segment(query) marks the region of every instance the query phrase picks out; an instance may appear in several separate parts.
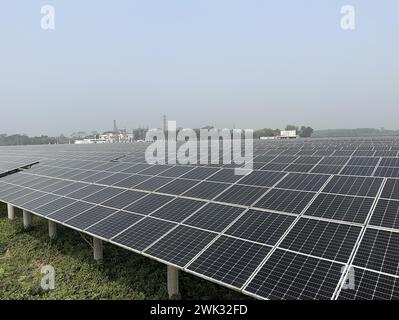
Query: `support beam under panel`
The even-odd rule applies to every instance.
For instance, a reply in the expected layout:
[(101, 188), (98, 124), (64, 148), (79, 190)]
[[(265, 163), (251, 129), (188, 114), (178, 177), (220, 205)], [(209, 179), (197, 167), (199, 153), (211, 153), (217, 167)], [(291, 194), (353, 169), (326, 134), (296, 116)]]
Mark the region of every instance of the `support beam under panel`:
[(7, 204), (8, 219), (13, 220), (15, 217), (15, 207), (12, 205), (11, 204)]
[(177, 299), (180, 297), (179, 290), (179, 270), (175, 267), (168, 265), (167, 266), (167, 284), (168, 294), (170, 299)]
[(102, 263), (103, 257), (103, 244), (102, 240), (101, 240), (97, 238), (93, 237), (93, 246), (94, 260), (98, 262), (98, 263)]
[(57, 234), (57, 224), (53, 221), (49, 220), (48, 223), (49, 236), (52, 240), (56, 238)]
[(23, 210), (23, 221), (24, 229), (29, 229), (31, 227), (32, 221), (32, 214), (29, 212), (25, 210)]

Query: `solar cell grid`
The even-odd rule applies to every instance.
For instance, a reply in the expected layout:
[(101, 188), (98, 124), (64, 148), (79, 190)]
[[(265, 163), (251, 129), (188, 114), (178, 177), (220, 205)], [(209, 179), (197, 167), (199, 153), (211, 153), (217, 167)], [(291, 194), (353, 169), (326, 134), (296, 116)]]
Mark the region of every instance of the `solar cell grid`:
[(162, 177), (153, 177), (133, 187), (136, 189), (148, 191), (154, 191), (158, 189), (167, 184), (173, 180), (172, 178)]
[[(399, 229), (399, 189), (397, 183), (399, 176), (399, 151), (399, 140), (379, 138), (367, 139), (340, 139), (276, 141), (255, 141), (254, 160), (254, 171), (247, 176), (235, 176), (232, 165), (189, 166), (147, 165), (143, 153), (147, 144), (130, 145), (82, 146), (78, 149), (73, 146), (45, 146), (7, 149), (7, 157), (0, 154), (0, 167), (23, 162), (23, 156), (41, 159), (40, 164), (24, 171), (0, 178), (0, 199), (4, 198), (13, 205), (71, 226), (79, 230), (86, 229), (92, 235), (106, 239), (122, 237), (113, 243), (141, 251), (150, 246), (146, 254), (182, 267), (194, 260), (187, 270), (240, 289), (253, 275), (246, 292), (266, 298), (330, 299), (341, 276), (341, 266), (347, 262), (360, 232), (360, 226), (341, 223), (346, 222), (362, 224), (371, 216), (370, 222), (353, 262), (361, 278), (356, 278), (357, 284), (355, 290), (341, 290), (339, 298), (397, 298), (398, 254), (399, 233), (386, 231)], [(255, 271), (276, 243), (280, 245), (255, 275)], [(375, 208), (370, 212), (384, 177), (388, 178)], [(103, 181), (102, 190), (95, 185), (88, 185), (80, 182), (95, 183)], [(133, 197), (128, 196), (128, 188), (141, 189), (148, 192), (129, 191)], [(307, 208), (304, 216), (298, 219), (294, 214), (301, 214)], [(117, 188), (104, 188), (116, 182)], [(218, 234), (219, 239), (207, 246)], [(129, 211), (119, 211), (126, 205)], [(335, 176), (326, 184), (330, 174)], [(1, 181), (16, 183), (17, 187)], [(199, 199), (220, 202), (211, 203)], [(377, 274), (383, 272), (394, 276)], [(118, 158), (120, 162), (109, 162)], [(316, 195), (325, 184), (324, 190)], [(60, 180), (55, 177), (73, 180)]]
[(304, 218), (300, 218), (286, 236), (280, 245), (281, 248), (289, 249), (289, 250), (336, 261), (343, 262), (347, 262), (355, 245), (361, 231), (361, 227), (345, 225), (337, 223), (333, 223)]
[(121, 209), (138, 200), (142, 198), (147, 195), (147, 193), (127, 190), (123, 192), (121, 189), (121, 193), (111, 198), (103, 203), (104, 206), (112, 207), (114, 208)]
[(379, 200), (373, 212), (371, 219), (369, 223), (371, 225), (395, 229), (399, 229), (399, 201), (382, 199)]
[(301, 213), (303, 209), (307, 206), (310, 201), (316, 194), (311, 192), (306, 192), (287, 190), (275, 189), (271, 189), (268, 193), (263, 196), (260, 200), (253, 205), (254, 207), (284, 212), (297, 214)]
[(312, 191), (318, 191), (322, 187), (329, 177), (329, 176), (325, 175), (307, 174), (294, 173), (290, 173), (281, 181), (276, 185), (276, 188), (291, 189), (297, 190)]
[(86, 230), (90, 233), (96, 235), (105, 239), (110, 239), (128, 228), (138, 221), (143, 218), (143, 216), (123, 211), (118, 211), (118, 212), (93, 225)]
[(344, 167), (340, 173), (340, 174), (344, 175), (361, 176), (372, 176), (373, 173), (375, 169), (375, 167), (369, 166), (352, 166), (348, 165)]
[(97, 192), (105, 189), (105, 187), (104, 186), (92, 185), (85, 185), (81, 183), (78, 183), (68, 186), (66, 192), (61, 192), (63, 193), (69, 197), (75, 199), (82, 199), (87, 197)]
[(65, 224), (72, 226), (78, 229), (83, 230), (105, 218), (108, 217), (117, 212), (115, 209), (106, 208), (101, 206), (95, 206), (84, 212), (79, 214), (68, 220), (64, 221)]
[(190, 180), (182, 179), (178, 178), (163, 186), (159, 189), (158, 188), (157, 192), (170, 194), (175, 195), (180, 195), (200, 183), (199, 181), (195, 180)]
[(217, 232), (221, 232), (235, 220), (245, 209), (237, 207), (230, 206), (212, 203), (209, 203), (204, 207), (199, 210), (195, 213), (188, 219), (184, 223), (187, 225), (195, 226), (201, 228)]
[(54, 195), (50, 194), (46, 194), (46, 195), (28, 202), (24, 204), (22, 208), (28, 210), (28, 211), (32, 211), (41, 206), (56, 200), (60, 198), (59, 196)]
[(16, 187), (18, 188), (13, 191), (15, 192), (10, 192), (4, 195), (1, 195), (1, 200), (4, 202), (11, 202), (14, 200), (26, 195), (27, 194), (34, 192), (34, 190), (21, 187)]
[(174, 227), (177, 224), (156, 219), (150, 218), (145, 218), (145, 219), (135, 224), (128, 229), (113, 238), (112, 237), (112, 241), (138, 251), (142, 251)]
[(315, 165), (309, 164), (292, 164), (288, 166), (284, 169), (284, 170), (288, 172), (310, 172), (314, 166)]
[(251, 185), (256, 186), (260, 186), (271, 187), (286, 175), (286, 173), (270, 171), (253, 171), (253, 172), (246, 176), (242, 179), (239, 182), (239, 184)]
[(342, 289), (338, 297), (338, 300), (399, 300), (399, 278), (394, 277), (358, 268), (354, 268), (355, 285), (354, 289)]
[(159, 209), (159, 210), (155, 211), (151, 216), (156, 217), (175, 222), (181, 222), (206, 204), (206, 202), (188, 199), (182, 198), (177, 198)]
[(383, 190), (381, 194), (381, 198), (394, 199), (399, 200), (399, 179), (387, 179), (387, 180), (384, 186)]
[(134, 188), (134, 186), (138, 185), (143, 182), (151, 178), (150, 176), (140, 175), (135, 174), (133, 175), (129, 175), (129, 177), (114, 184), (114, 186), (118, 187), (129, 188)]
[(259, 263), (263, 260), (270, 250), (270, 247), (248, 242), (238, 239), (231, 238), (226, 236), (221, 236), (197, 258), (188, 266), (188, 270), (190, 270), (218, 281), (228, 284), (237, 288), (241, 288), (255, 270)]
[(130, 212), (143, 214), (147, 215), (158, 209), (167, 203), (175, 198), (170, 196), (153, 194), (150, 194), (145, 197), (124, 208), (125, 211), (129, 211)]
[(225, 233), (225, 234), (234, 236), (240, 238), (266, 244), (273, 245), (277, 243), (281, 237), (295, 220), (295, 217), (291, 216), (255, 210), (249, 210), (234, 223)]
[(190, 171), (194, 169), (194, 167), (186, 166), (175, 166), (159, 174), (159, 176), (162, 176), (176, 178), (181, 176)]
[(95, 205), (84, 202), (78, 201), (70, 205), (60, 209), (48, 215), (48, 218), (50, 218), (57, 221), (63, 222), (71, 218), (80, 214), (93, 207)]
[(33, 191), (35, 192), (25, 194), (24, 196), (18, 198), (11, 201), (9, 202), (15, 206), (21, 206), (27, 202), (34, 200), (45, 195), (46, 195), (46, 193), (38, 191)]
[(114, 197), (125, 191), (123, 189), (108, 187), (102, 189), (83, 198), (82, 199), (82, 200), (96, 204), (101, 204)]
[(361, 241), (355, 256), (353, 265), (366, 268), (385, 273), (391, 274), (396, 276), (399, 275), (399, 234), (397, 233), (381, 230), (367, 229)]
[(183, 267), (190, 261), (211, 241), (218, 235), (218, 234), (185, 226), (179, 226), (147, 249), (145, 253), (173, 264)]
[(374, 176), (384, 177), (393, 178), (399, 178), (399, 168), (397, 167), (383, 167), (379, 166), (381, 167), (377, 167), (376, 172), (375, 170)]
[(237, 204), (246, 206), (250, 206), (256, 201), (264, 194), (269, 190), (267, 188), (250, 186), (237, 185), (233, 185), (232, 187), (228, 189), (216, 198), (215, 201)]
[(197, 167), (183, 175), (182, 178), (190, 179), (203, 180), (204, 180), (208, 178), (212, 175), (219, 171), (219, 168), (201, 167)]
[(303, 255), (277, 249), (268, 259), (245, 289), (248, 292), (264, 298), (280, 300), (281, 299), (300, 299), (307, 300), (312, 299), (327, 300), (331, 299), (341, 277), (341, 273), (342, 265), (340, 264)]
[(371, 208), (374, 200), (371, 198), (337, 195), (320, 193), (305, 212), (305, 215), (337, 220), (341, 220), (349, 222), (364, 223)]
[(382, 183), (382, 178), (361, 177), (343, 176), (334, 176), (329, 182), (323, 190), (323, 192), (328, 193), (333, 193), (347, 195), (367, 196), (372, 197), (376, 196)]
[(342, 167), (343, 166), (331, 165), (317, 165), (309, 172), (313, 173), (328, 174), (337, 174), (341, 171)]
[(220, 194), (231, 185), (229, 184), (204, 181), (182, 194), (184, 196), (196, 198), (212, 200), (213, 199)]

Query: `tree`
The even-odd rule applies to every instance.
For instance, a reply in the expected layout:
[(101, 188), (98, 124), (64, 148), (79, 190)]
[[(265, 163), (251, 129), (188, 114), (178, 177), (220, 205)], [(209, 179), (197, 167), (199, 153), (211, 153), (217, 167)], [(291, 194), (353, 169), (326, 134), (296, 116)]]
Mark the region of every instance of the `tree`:
[(304, 138), (311, 137), (314, 131), (314, 129), (308, 126), (309, 127), (302, 126), (299, 132), (299, 136)]
[(294, 130), (298, 132), (299, 131), (299, 127), (294, 125), (287, 125), (285, 129), (285, 130), (289, 131), (293, 131)]

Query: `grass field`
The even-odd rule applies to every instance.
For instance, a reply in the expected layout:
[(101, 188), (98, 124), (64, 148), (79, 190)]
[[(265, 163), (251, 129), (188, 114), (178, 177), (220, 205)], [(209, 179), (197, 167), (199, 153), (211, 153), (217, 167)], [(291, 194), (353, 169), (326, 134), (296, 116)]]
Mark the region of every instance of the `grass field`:
[[(48, 237), (47, 220), (34, 216), (32, 228), (27, 231), (23, 230), (21, 212), (17, 210), (17, 217), (13, 222), (7, 219), (6, 208), (5, 204), (0, 204), (0, 299), (130, 299), (167, 299), (166, 280), (166, 266), (152, 260), (110, 244), (104, 243), (104, 261), (103, 265), (98, 265), (93, 261), (91, 248), (84, 238), (91, 239), (63, 226), (58, 228), (58, 238), (51, 242)], [(180, 291), (182, 299), (246, 299), (246, 296), (185, 273), (180, 272)], [(40, 286), (40, 281), (43, 276), (40, 272), (43, 265), (52, 265), (55, 269), (55, 290), (43, 291)]]

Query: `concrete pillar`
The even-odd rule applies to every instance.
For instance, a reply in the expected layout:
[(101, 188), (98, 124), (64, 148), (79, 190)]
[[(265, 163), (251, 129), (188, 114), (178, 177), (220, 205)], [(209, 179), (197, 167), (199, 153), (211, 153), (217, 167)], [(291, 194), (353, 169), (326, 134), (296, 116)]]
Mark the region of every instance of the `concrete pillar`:
[(50, 239), (55, 239), (57, 234), (57, 225), (54, 221), (48, 220), (48, 225), (49, 235)]
[(103, 244), (102, 240), (101, 240), (97, 238), (93, 237), (93, 242), (94, 260), (97, 261), (99, 263), (101, 263), (103, 259)]
[(23, 210), (23, 224), (25, 229), (27, 229), (31, 227), (32, 219), (32, 214), (29, 212), (25, 210)]
[(15, 217), (15, 209), (13, 205), (9, 204), (7, 204), (8, 219), (13, 220)]
[(167, 265), (167, 284), (168, 294), (170, 299), (174, 299), (179, 298), (179, 270), (173, 266)]

